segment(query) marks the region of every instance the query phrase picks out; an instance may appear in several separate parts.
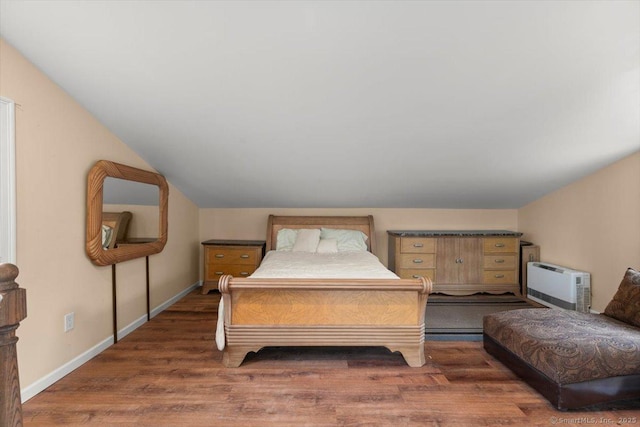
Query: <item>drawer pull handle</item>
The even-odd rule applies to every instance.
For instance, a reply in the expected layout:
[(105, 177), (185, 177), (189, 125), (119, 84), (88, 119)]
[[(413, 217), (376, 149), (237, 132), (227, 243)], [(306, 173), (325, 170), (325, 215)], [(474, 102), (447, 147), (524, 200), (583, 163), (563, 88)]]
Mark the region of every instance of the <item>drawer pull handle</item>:
[(243, 276), (247, 276), (250, 274), (247, 272), (240, 272), (240, 275)]
[(414, 279), (417, 279), (421, 277), (417, 275), (412, 275), (413, 280)]
[(415, 243), (414, 242), (413, 247), (419, 248), (422, 248), (424, 246), (423, 243)]
[(505, 246), (505, 244), (503, 243), (497, 243), (496, 242), (495, 247), (501, 248)]
[(503, 278), (505, 277), (504, 274), (497, 274), (496, 273), (495, 278)]
[(506, 261), (503, 259), (497, 259), (496, 258), (495, 263), (503, 263)]
[(421, 259), (415, 259), (414, 258), (413, 263), (419, 264), (423, 262), (423, 260)]
[(222, 275), (225, 273), (222, 271), (217, 271), (216, 270), (215, 275)]
[(245, 259), (249, 258), (249, 255), (247, 254), (243, 254), (239, 257)]
[(218, 258), (224, 258), (224, 254), (215, 254), (215, 257)]

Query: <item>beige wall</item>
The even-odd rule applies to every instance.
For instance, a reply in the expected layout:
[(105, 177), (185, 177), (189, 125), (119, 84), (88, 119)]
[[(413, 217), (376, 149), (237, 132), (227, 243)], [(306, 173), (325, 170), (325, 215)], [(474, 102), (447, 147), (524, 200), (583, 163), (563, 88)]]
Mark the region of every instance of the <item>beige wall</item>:
[[(18, 282), (27, 292), (28, 315), (18, 331), (18, 358), (22, 388), (27, 387), (103, 341), (112, 335), (111, 268), (94, 266), (85, 253), (86, 178), (89, 170), (98, 159), (106, 159), (150, 170), (146, 163), (83, 108), (7, 43), (0, 39), (0, 95), (16, 102), (17, 260), (20, 271)], [(164, 252), (150, 257), (152, 309), (198, 281), (198, 208), (170, 185), (169, 210), (169, 237)], [(146, 314), (144, 258), (121, 263), (117, 265), (119, 329)], [(63, 316), (70, 312), (75, 312), (75, 329), (67, 333), (63, 332)]]
[(526, 234), (522, 237), (540, 245), (541, 260), (592, 273), (592, 309), (601, 312), (611, 299), (628, 267), (640, 269), (640, 151), (632, 155), (587, 177), (533, 202), (518, 211), (518, 230)]
[(266, 234), (267, 218), (269, 214), (284, 215), (373, 215), (376, 231), (377, 256), (387, 266), (387, 230), (398, 229), (499, 229), (517, 230), (517, 210), (472, 210), (430, 209), (386, 209), (382, 208), (352, 209), (259, 209), (200, 209), (200, 237), (202, 241), (212, 239), (254, 239), (265, 240)]
[(128, 226), (127, 238), (157, 238), (159, 235), (159, 227), (160, 219), (159, 206), (129, 205), (103, 204), (103, 212), (121, 212), (128, 211), (132, 213), (131, 221)]

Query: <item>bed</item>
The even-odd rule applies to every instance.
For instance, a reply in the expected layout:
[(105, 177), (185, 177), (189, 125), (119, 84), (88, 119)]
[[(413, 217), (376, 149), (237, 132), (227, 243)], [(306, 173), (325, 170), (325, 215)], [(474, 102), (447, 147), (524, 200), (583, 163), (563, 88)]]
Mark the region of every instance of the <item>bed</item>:
[[(424, 345), (426, 302), (433, 285), (428, 278), (400, 279), (384, 267), (375, 256), (375, 231), (372, 216), (327, 217), (317, 216), (272, 216), (268, 218), (266, 255), (261, 266), (248, 278), (238, 278), (227, 275), (220, 278), (221, 303), (216, 341), (219, 349), (223, 351), (223, 364), (227, 367), (239, 367), (248, 353), (272, 346), (382, 346), (401, 353), (409, 366), (419, 367), (425, 364)], [(332, 272), (330, 265), (308, 268), (304, 258), (344, 259), (336, 271)], [(355, 249), (349, 245), (353, 242), (346, 238), (358, 234), (364, 236)], [(286, 252), (297, 257), (293, 260), (286, 260)], [(318, 232), (324, 237), (318, 241), (313, 240)], [(287, 236), (298, 235), (287, 243)], [(336, 252), (333, 239), (340, 250)], [(312, 234), (312, 239), (301, 238)]]

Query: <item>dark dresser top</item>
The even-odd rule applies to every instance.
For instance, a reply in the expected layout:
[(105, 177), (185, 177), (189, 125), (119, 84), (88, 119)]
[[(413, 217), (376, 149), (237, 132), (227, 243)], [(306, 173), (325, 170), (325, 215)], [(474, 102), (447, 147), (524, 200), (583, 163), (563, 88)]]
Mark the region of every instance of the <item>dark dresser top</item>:
[(216, 239), (213, 239), (202, 242), (202, 245), (210, 245), (233, 246), (262, 246), (266, 244), (266, 242), (262, 240), (232, 240)]
[(506, 236), (519, 237), (523, 235), (523, 233), (506, 230), (386, 230), (389, 235), (400, 237), (453, 237), (476, 236)]

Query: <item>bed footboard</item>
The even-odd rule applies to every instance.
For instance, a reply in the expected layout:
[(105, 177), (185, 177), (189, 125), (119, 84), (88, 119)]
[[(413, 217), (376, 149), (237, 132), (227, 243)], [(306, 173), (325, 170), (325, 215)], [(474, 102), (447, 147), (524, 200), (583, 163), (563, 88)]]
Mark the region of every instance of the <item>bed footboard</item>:
[(419, 367), (425, 364), (424, 348), (425, 312), (428, 296), (432, 289), (432, 282), (427, 278), (409, 279), (274, 279), (234, 278), (230, 276), (223, 276), (218, 283), (224, 302), (224, 319), (225, 345), (223, 362), (226, 367), (238, 367), (248, 353), (269, 346), (382, 346), (402, 354), (409, 366)]

